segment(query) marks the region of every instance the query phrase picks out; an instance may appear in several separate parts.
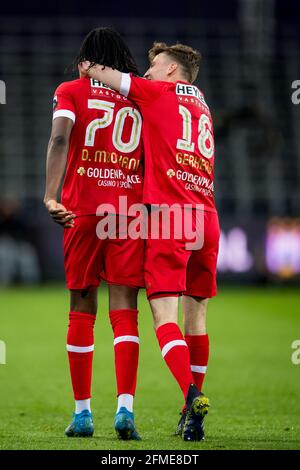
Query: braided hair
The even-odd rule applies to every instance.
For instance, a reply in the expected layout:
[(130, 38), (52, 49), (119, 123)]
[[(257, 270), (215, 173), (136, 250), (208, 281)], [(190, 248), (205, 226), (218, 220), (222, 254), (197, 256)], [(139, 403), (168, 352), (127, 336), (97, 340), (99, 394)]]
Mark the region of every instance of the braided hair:
[(133, 73), (135, 76), (139, 74), (135, 61), (128, 47), (118, 32), (109, 27), (100, 27), (94, 29), (87, 34), (81, 46), (79, 53), (73, 62), (73, 68), (77, 69), (78, 64), (86, 60), (91, 62), (91, 67), (95, 64), (99, 64), (107, 66), (125, 73)]

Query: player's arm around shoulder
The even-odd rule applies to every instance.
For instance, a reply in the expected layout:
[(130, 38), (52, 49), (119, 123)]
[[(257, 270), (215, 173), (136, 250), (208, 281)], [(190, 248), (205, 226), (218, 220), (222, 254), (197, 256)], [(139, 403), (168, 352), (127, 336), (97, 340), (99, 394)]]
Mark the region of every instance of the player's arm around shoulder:
[(79, 64), (78, 69), (79, 67), (79, 72), (81, 76), (87, 76), (94, 79), (104, 83), (115, 90), (121, 92), (121, 88), (122, 78), (123, 75), (130, 75), (128, 74), (124, 74), (117, 70), (110, 67), (105, 66), (96, 64), (91, 67), (91, 62), (86, 61)]
[(106, 66), (96, 64), (92, 66), (90, 62), (86, 61), (81, 63), (79, 67), (80, 73), (87, 76), (104, 83), (119, 92), (133, 101), (139, 106), (148, 104), (158, 97), (164, 90), (168, 84), (164, 82), (154, 82), (141, 77), (137, 77), (128, 73), (124, 73)]

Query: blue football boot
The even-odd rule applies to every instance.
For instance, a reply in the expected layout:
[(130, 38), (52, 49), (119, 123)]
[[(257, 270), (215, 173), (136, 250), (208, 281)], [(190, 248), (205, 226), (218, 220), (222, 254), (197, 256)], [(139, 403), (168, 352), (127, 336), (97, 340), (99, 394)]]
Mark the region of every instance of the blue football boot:
[(121, 407), (119, 411), (115, 416), (114, 421), (114, 427), (116, 432), (119, 439), (124, 440), (141, 440), (141, 439), (135, 427), (134, 421), (134, 417), (133, 413), (128, 411), (126, 407)]
[(94, 427), (92, 418), (92, 414), (88, 410), (84, 410), (78, 414), (73, 413), (73, 419), (70, 425), (65, 429), (65, 435), (69, 437), (92, 437), (94, 431)]

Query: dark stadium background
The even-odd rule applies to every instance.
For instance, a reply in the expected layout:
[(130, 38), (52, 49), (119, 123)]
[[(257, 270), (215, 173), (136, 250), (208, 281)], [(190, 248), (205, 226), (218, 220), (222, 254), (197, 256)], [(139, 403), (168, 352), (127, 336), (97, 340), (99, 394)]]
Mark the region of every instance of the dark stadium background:
[(92, 28), (98, 25), (112, 25), (124, 35), (136, 58), (140, 71), (144, 72), (147, 66), (146, 53), (154, 40), (186, 42), (198, 48), (203, 54), (203, 64), (197, 83), (204, 92), (214, 116), (216, 145), (216, 195), (222, 229), (219, 269), (219, 280), (267, 282), (279, 281), (298, 283), (300, 275), (300, 233), (299, 212), (300, 190), (300, 141), (298, 134), (300, 119), (300, 107), (291, 103), (292, 82), (300, 78), (300, 4), (295, 0), (230, 0), (232, 1), (152, 2), (148, 6), (137, 2), (90, 2), (83, 6), (82, 2), (5, 3), (1, 6), (0, 31), (0, 78), (6, 83), (6, 104), (0, 106), (0, 265), (0, 283), (24, 282), (28, 283), (63, 278), (60, 229), (49, 222), (42, 203), (44, 186), (45, 154), (50, 131), (52, 94), (58, 83), (73, 77), (64, 72), (76, 53), (83, 37)]
[[(115, 384), (111, 328), (108, 319), (107, 289), (101, 289), (95, 336), (96, 351), (94, 364), (93, 405), (96, 434), (92, 440), (69, 440), (62, 434), (70, 418), (73, 406), (65, 347), (65, 337), (68, 319), (68, 295), (63, 283), (62, 230), (50, 220), (43, 205), (46, 149), (51, 127), (53, 92), (58, 84), (73, 77), (63, 71), (73, 60), (83, 38), (90, 29), (100, 25), (111, 25), (121, 32), (135, 55), (141, 74), (147, 67), (147, 51), (155, 39), (171, 43), (179, 41), (192, 45), (202, 51), (203, 63), (197, 83), (204, 93), (213, 114), (216, 145), (216, 196), (222, 231), (218, 269), (219, 295), (210, 302), (208, 318), (211, 352), (205, 390), (213, 404), (206, 420), (207, 438), (204, 443), (186, 443), (171, 436), (177, 423), (181, 397), (174, 381), (163, 364), (153, 331), (149, 305), (143, 291), (139, 296), (141, 349), (135, 415), (143, 440), (136, 445), (141, 449), (234, 449), (300, 449), (300, 319), (299, 315), (300, 295), (300, 104), (292, 103), (292, 94), (300, 102), (300, 93), (291, 87), (294, 81), (300, 81), (300, 2), (296, 0), (260, 0), (130, 1), (114, 2), (61, 0), (37, 2), (2, 2), (0, 22), (0, 449), (129, 449), (129, 443), (116, 441), (112, 422), (115, 410)], [(0, 451), (0, 465), (4, 455)]]

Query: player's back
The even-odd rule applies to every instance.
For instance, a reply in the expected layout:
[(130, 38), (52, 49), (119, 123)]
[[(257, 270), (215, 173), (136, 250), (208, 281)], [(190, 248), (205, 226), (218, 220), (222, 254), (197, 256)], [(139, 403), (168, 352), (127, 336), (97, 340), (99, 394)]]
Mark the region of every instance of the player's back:
[(145, 159), (144, 201), (151, 204), (172, 203), (199, 205), (203, 204), (205, 210), (215, 212), (214, 193), (214, 148), (213, 125), (209, 109), (205, 101), (203, 93), (195, 86), (184, 81), (169, 82), (152, 81), (131, 77), (129, 96), (139, 105), (144, 119), (143, 128)]
[(127, 196), (128, 205), (141, 201), (142, 195), (142, 169), (141, 160), (142, 154), (141, 135), (142, 119), (137, 107), (128, 99), (95, 80), (84, 78), (62, 83), (56, 90), (54, 100), (54, 118), (62, 116), (72, 119), (74, 123), (71, 133), (66, 173), (62, 193), (62, 203), (77, 215), (95, 214), (98, 206), (103, 203), (113, 204), (118, 214), (118, 196)]

